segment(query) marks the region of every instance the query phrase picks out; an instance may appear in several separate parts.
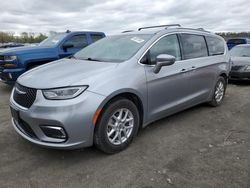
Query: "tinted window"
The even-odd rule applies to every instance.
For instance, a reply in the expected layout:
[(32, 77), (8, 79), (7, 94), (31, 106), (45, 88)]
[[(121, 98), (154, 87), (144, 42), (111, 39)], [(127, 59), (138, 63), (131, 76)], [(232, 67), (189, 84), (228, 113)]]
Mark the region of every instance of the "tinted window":
[(142, 60), (141, 63), (145, 64), (149, 64), (153, 65), (156, 64), (156, 59), (158, 55), (163, 54), (167, 54), (176, 57), (176, 61), (181, 60), (181, 56), (178, 39), (176, 35), (171, 35), (164, 37), (157, 42), (148, 52)]
[(220, 55), (224, 54), (225, 49), (224, 46), (224, 41), (220, 39), (213, 37), (206, 37), (207, 42), (209, 51), (209, 55)]
[(181, 34), (182, 44), (183, 49), (183, 53), (184, 59), (189, 59), (203, 57), (208, 56), (208, 53), (206, 44), (204, 36), (188, 34)]
[(95, 42), (103, 38), (103, 36), (101, 35), (95, 34), (91, 34), (92, 43), (93, 42)]
[(127, 60), (137, 53), (137, 52), (152, 36), (153, 35), (142, 34), (134, 35), (136, 34), (132, 34), (130, 35), (125, 35), (109, 36), (102, 39), (88, 46), (74, 55), (76, 57), (74, 58), (83, 59), (90, 59), (98, 61), (111, 62), (122, 62)]
[(64, 45), (73, 45), (75, 49), (76, 48), (82, 48), (87, 46), (87, 42), (86, 35), (76, 35), (72, 37), (65, 42)]
[(237, 44), (235, 45), (241, 44), (245, 44), (246, 42), (246, 40), (244, 39), (229, 39), (227, 42), (227, 44)]

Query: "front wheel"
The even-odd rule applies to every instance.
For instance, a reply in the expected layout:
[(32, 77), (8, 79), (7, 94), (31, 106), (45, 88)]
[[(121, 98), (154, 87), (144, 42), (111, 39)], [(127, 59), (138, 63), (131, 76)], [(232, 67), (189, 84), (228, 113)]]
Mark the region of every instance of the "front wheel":
[(223, 101), (225, 95), (226, 87), (226, 82), (225, 78), (221, 77), (220, 76), (215, 86), (212, 100), (208, 103), (212, 106), (215, 107), (221, 105)]
[(134, 103), (129, 100), (125, 99), (121, 99), (113, 102), (107, 105), (107, 106), (102, 113), (96, 125), (95, 133), (94, 138), (94, 142), (95, 146), (104, 152), (109, 154), (116, 153), (120, 151), (125, 149), (131, 143), (133, 139), (136, 135), (138, 131), (139, 125), (139, 113), (137, 108)]

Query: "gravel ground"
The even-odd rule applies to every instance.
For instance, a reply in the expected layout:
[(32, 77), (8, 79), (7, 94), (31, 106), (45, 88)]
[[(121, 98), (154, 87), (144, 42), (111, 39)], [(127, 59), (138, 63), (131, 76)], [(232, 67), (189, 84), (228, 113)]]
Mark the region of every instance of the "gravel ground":
[(229, 85), (224, 103), (223, 105), (217, 108), (212, 108), (205, 105), (201, 105), (156, 122), (141, 131), (137, 137), (127, 150), (115, 155), (105, 155), (94, 148), (90, 148), (71, 151), (63, 151), (44, 149), (30, 143), (21, 138), (14, 130), (11, 125), (8, 103), (11, 88), (0, 83), (0, 187), (89, 187), (93, 188), (102, 187), (142, 187), (146, 188), (155, 187), (177, 187), (181, 188), (186, 187), (220, 187), (222, 188), (241, 187), (245, 188), (250, 187), (250, 85)]

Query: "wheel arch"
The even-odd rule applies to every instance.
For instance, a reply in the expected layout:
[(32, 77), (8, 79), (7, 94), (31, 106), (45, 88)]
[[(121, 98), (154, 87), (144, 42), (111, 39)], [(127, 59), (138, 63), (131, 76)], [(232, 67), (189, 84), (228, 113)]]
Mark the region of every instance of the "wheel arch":
[(227, 85), (228, 83), (228, 74), (225, 72), (221, 72), (219, 75), (219, 76), (224, 78), (226, 82)]
[(228, 77), (228, 75), (224, 72), (222, 72), (222, 74), (221, 72), (219, 76), (224, 78), (227, 83)]
[[(137, 92), (133, 90), (124, 89), (113, 93), (106, 98), (101, 104), (98, 108), (97, 111), (100, 110), (101, 113), (102, 112), (108, 105), (109, 104), (119, 99), (124, 98), (129, 100), (133, 102), (136, 106), (138, 110), (140, 118), (140, 129), (142, 126), (144, 121), (146, 109), (145, 101), (143, 100), (143, 96), (141, 95)], [(97, 122), (100, 117), (98, 114)], [(100, 116), (101, 114), (100, 112)]]

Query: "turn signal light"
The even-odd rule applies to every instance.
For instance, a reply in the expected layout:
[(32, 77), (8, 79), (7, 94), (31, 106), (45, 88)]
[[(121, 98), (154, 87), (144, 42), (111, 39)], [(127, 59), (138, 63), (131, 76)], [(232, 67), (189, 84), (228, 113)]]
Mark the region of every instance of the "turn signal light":
[(101, 112), (101, 109), (98, 109), (95, 114), (93, 118), (93, 125), (96, 125), (98, 119)]
[(15, 68), (16, 66), (16, 64), (4, 64), (3, 67), (6, 68)]

